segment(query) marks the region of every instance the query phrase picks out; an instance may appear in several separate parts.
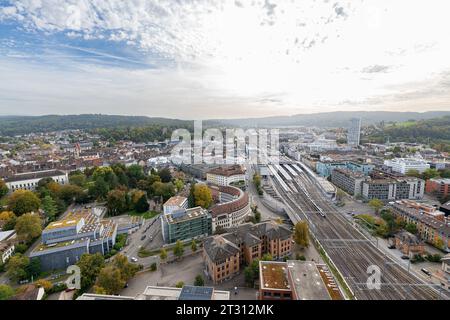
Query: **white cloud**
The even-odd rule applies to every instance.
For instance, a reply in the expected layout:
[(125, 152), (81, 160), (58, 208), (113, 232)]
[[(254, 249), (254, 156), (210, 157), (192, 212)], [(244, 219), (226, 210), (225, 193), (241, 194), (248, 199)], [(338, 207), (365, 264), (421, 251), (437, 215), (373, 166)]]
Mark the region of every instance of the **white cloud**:
[[(101, 40), (113, 43), (124, 43), (146, 56), (150, 65), (164, 60), (173, 61), (174, 69), (160, 64), (158, 70), (135, 70), (109, 69), (92, 66), (90, 61), (76, 63), (70, 60), (65, 63), (74, 66), (72, 71), (49, 71), (43, 66), (38, 68), (22, 60), (0, 60), (4, 68), (13, 66), (22, 70), (24, 78), (40, 79), (43, 73), (59, 89), (55, 93), (44, 85), (22, 85), (20, 77), (10, 77), (7, 85), (0, 85), (0, 90), (12, 98), (15, 87), (22, 87), (21, 93), (28, 96), (32, 93), (38, 96), (42, 108), (52, 109), (82, 99), (88, 108), (121, 110), (124, 104), (136, 106), (131, 112), (141, 112), (151, 105), (151, 112), (161, 115), (193, 117), (192, 107), (204, 117), (259, 115), (333, 110), (353, 107), (405, 109), (449, 109), (446, 98), (450, 96), (448, 86), (442, 86), (442, 77), (448, 77), (450, 48), (448, 33), (450, 22), (447, 15), (450, 4), (447, 0), (396, 0), (296, 1), (250, 0), (246, 1), (154, 0), (109, 1), (95, 0), (17, 0), (0, 10), (0, 21), (16, 20), (29, 31), (66, 34), (70, 38), (83, 38), (88, 46), (90, 40)], [(94, 54), (126, 62), (136, 62), (132, 58), (122, 57), (95, 49), (81, 49)]]

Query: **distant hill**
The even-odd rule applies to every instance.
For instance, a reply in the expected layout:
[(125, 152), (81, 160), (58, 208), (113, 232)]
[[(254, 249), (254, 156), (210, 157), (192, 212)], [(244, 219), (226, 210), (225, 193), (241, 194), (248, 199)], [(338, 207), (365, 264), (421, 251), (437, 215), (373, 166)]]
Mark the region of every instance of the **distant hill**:
[[(34, 132), (45, 132), (74, 129), (90, 130), (95, 129), (121, 129), (154, 126), (163, 126), (172, 128), (192, 126), (192, 121), (163, 118), (156, 118), (141, 116), (126, 116), (95, 114), (83, 114), (81, 115), (57, 115), (35, 116), (0, 116), (0, 136), (11, 136), (27, 134)], [(362, 125), (376, 124), (382, 121), (387, 122), (402, 122), (410, 120), (415, 121), (450, 116), (450, 111), (434, 111), (422, 113), (412, 112), (388, 112), (380, 111), (368, 112), (364, 111), (348, 112), (337, 112), (306, 114), (301, 114), (290, 116), (283, 116), (247, 119), (217, 119), (204, 121), (204, 127), (220, 127), (225, 126), (248, 127), (272, 127), (295, 126), (315, 126), (324, 128), (331, 127), (347, 127), (351, 118), (357, 117), (362, 119)]]
[(142, 127), (155, 125), (166, 126), (183, 127), (192, 122), (179, 120), (162, 118), (153, 118), (142, 116), (123, 116), (95, 114), (85, 114), (81, 115), (57, 115), (35, 116), (6, 116), (0, 117), (0, 135), (7, 136), (23, 135), (35, 132), (49, 132), (53, 131), (82, 129), (87, 130), (105, 128), (115, 128)]
[(350, 118), (361, 118), (363, 125), (369, 125), (378, 123), (382, 121), (389, 122), (389, 121), (400, 122), (411, 120), (419, 120), (430, 119), (450, 115), (450, 111), (433, 111), (421, 113), (415, 112), (396, 112), (374, 111), (359, 111), (355, 112), (343, 111), (335, 112), (308, 114), (301, 114), (289, 116), (282, 116), (258, 118), (236, 119), (227, 120), (227, 119), (208, 120), (206, 123), (210, 126), (220, 126), (259, 127), (294, 126), (315, 126), (324, 128), (331, 127), (348, 127)]
[(409, 142), (428, 143), (443, 151), (450, 151), (450, 116), (446, 116), (438, 118), (423, 120), (402, 122), (385, 125), (384, 127), (378, 127), (367, 135), (362, 137), (363, 142), (369, 142), (384, 143), (389, 139), (390, 142)]

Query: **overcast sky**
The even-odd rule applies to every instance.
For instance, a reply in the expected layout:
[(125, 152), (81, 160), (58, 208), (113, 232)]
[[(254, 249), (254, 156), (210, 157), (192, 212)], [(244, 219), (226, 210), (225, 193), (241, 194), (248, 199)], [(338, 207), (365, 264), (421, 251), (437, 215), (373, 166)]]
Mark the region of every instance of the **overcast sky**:
[(347, 1), (315, 0), (241, 0), (237, 1), (163, 0), (88, 0), (0, 0), (0, 114), (57, 114), (98, 113), (160, 116), (190, 119), (250, 117), (345, 110), (372, 110), (407, 111), (450, 110), (450, 0), (351, 0)]

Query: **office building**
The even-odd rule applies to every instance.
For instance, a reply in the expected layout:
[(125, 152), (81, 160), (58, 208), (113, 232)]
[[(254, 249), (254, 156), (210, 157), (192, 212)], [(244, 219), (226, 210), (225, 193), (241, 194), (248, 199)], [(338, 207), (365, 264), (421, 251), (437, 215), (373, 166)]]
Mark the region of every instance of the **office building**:
[(355, 147), (359, 146), (360, 142), (361, 121), (361, 119), (359, 118), (352, 118), (350, 121), (350, 125), (348, 129), (347, 140), (347, 144), (350, 146)]
[(67, 184), (69, 181), (68, 174), (62, 171), (58, 170), (50, 170), (46, 171), (31, 172), (18, 174), (11, 177), (5, 179), (5, 183), (9, 190), (13, 192), (20, 189), (25, 190), (35, 190), (37, 186), (39, 181), (45, 178), (50, 178), (54, 181), (62, 185)]
[(430, 168), (430, 166), (426, 161), (422, 159), (404, 158), (393, 158), (395, 159), (386, 160), (384, 161), (384, 165), (388, 167), (392, 168), (392, 171), (401, 173), (402, 174), (406, 174), (411, 170), (416, 170), (420, 173), (422, 173), (426, 170)]

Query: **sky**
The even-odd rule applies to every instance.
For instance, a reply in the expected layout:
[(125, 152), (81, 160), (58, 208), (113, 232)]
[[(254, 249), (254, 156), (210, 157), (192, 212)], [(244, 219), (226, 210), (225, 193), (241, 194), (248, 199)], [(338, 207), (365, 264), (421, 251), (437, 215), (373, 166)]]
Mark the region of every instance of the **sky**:
[(234, 118), (355, 110), (413, 111), (450, 110), (450, 1), (446, 0), (225, 0), (127, 0), (0, 0), (0, 115), (28, 115), (97, 113), (156, 116), (185, 119)]

